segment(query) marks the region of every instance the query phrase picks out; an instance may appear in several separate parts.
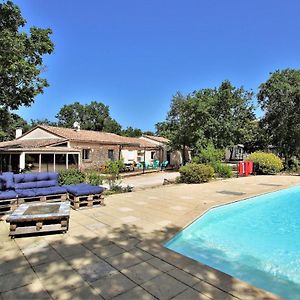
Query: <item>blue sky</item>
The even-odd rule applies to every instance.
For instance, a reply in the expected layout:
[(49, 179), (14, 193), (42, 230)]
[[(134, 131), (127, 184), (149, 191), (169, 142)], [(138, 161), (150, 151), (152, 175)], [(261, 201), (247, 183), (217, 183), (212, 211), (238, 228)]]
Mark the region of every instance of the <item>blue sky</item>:
[(268, 78), (270, 72), (281, 68), (300, 68), (300, 21), (299, 17), (300, 1), (258, 0), (245, 1), (237, 0), (182, 0), (90, 0), (84, 1), (72, 0), (16, 0), (28, 22), (27, 26), (49, 27), (53, 29), (53, 40), (55, 44), (55, 52), (44, 59), (47, 69), (44, 75), (50, 83), (44, 94), (37, 97), (35, 103), (29, 108), (21, 108), (19, 114), (26, 119), (47, 118), (52, 120), (62, 106), (77, 101), (88, 104), (91, 100), (101, 101), (110, 106), (111, 114), (123, 127), (131, 126), (147, 130), (154, 130), (154, 124), (164, 119), (168, 110), (172, 96), (178, 91), (185, 93), (198, 89), (217, 86), (225, 79), (230, 79), (235, 86), (243, 85), (247, 89), (257, 90), (258, 86)]

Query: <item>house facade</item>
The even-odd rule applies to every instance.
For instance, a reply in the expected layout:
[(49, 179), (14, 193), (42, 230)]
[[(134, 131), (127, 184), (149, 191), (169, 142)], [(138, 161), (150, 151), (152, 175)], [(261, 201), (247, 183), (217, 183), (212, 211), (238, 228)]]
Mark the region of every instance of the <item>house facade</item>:
[[(140, 139), (154, 144), (160, 147), (161, 149), (160, 153), (161, 157), (161, 161), (168, 161), (169, 165), (176, 167), (180, 167), (183, 163), (182, 152), (178, 150), (174, 150), (169, 146), (170, 140), (164, 137), (156, 136), (145, 135), (140, 138)], [(185, 157), (188, 161), (191, 160), (191, 153), (187, 148), (185, 152)]]
[(45, 171), (58, 171), (62, 169), (74, 168), (87, 169), (98, 169), (105, 164), (106, 160), (112, 160), (123, 159), (125, 163), (147, 161), (149, 163), (155, 159), (163, 160), (163, 150), (160, 145), (144, 139), (123, 137), (115, 134), (109, 133), (67, 128), (39, 125), (22, 135), (19, 131), (16, 140), (0, 143), (0, 172), (8, 171), (19, 172), (23, 170), (42, 172)]

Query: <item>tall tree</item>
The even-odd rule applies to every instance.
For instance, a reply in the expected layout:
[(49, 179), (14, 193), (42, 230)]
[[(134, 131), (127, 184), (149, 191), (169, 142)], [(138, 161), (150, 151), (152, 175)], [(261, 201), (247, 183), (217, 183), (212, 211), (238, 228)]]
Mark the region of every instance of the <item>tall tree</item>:
[(130, 127), (132, 126), (130, 126), (125, 129), (123, 129), (121, 134), (124, 136), (129, 137), (141, 137), (143, 133), (141, 130), (141, 129)]
[(64, 105), (56, 116), (58, 120), (58, 125), (69, 128), (73, 127), (74, 122), (79, 122), (82, 129), (98, 131), (103, 131), (115, 133), (121, 133), (121, 126), (110, 116), (109, 107), (104, 104), (100, 102), (93, 101), (89, 104), (82, 105), (78, 102), (68, 105)]
[(196, 150), (207, 146), (210, 142), (217, 148), (222, 148), (229, 147), (238, 143), (246, 143), (250, 136), (250, 128), (249, 124), (255, 119), (254, 112), (254, 108), (251, 101), (252, 93), (244, 90), (242, 87), (238, 88), (234, 87), (229, 81), (223, 81), (219, 88), (211, 89), (203, 89), (184, 96), (178, 93), (173, 97), (170, 110), (168, 114), (165, 122), (159, 123), (156, 126), (158, 134), (168, 137), (175, 148), (183, 150), (186, 146)]
[(6, 110), (0, 109), (0, 141), (4, 141), (13, 140), (15, 137), (16, 130), (17, 128), (21, 128), (25, 131), (27, 131), (30, 127), (26, 121), (15, 113), (10, 113), (10, 112)]
[(286, 167), (291, 156), (300, 156), (300, 70), (290, 69), (286, 69), (284, 70), (278, 70), (271, 74), (268, 80), (260, 86), (257, 97), (262, 108), (265, 113), (262, 121), (270, 138), (272, 145), (276, 147), (282, 154), (285, 157)]
[(32, 128), (38, 125), (42, 125), (57, 126), (57, 123), (46, 118), (42, 119), (31, 119), (30, 122), (30, 127)]
[(26, 25), (26, 21), (22, 16), (20, 8), (10, 1), (0, 4), (0, 107), (5, 110), (12, 109), (18, 109), (21, 105), (30, 106), (33, 102), (35, 96), (43, 92), (44, 88), (48, 86), (48, 81), (40, 76), (44, 68), (43, 63), (43, 55), (52, 53), (54, 46), (50, 39), (51, 29), (43, 29), (36, 27), (31, 27), (28, 33), (19, 30)]

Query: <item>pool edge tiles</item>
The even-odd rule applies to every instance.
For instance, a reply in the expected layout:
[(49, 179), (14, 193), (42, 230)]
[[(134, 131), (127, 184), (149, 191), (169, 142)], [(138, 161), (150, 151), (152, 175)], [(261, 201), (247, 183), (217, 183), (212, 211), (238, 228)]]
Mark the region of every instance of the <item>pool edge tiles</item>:
[(296, 238), (300, 232), (300, 185), (276, 191), (222, 205), (208, 210), (164, 244), (165, 247), (236, 278), (240, 279), (258, 287), (276, 294), (286, 299), (300, 299), (300, 253), (300, 241)]

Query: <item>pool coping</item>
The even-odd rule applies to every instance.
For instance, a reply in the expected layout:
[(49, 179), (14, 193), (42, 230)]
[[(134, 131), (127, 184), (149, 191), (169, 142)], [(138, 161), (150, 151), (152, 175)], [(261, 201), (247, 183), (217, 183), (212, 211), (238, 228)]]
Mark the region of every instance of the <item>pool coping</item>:
[[(210, 211), (217, 208), (247, 200), (268, 194), (275, 193), (280, 191), (298, 186), (300, 186), (300, 184), (293, 184), (287, 188), (287, 186), (271, 191), (264, 192), (254, 195), (240, 198), (240, 199), (229, 201), (231, 202), (220, 204), (214, 205), (207, 209), (201, 213), (191, 221), (185, 225), (178, 231), (169, 238), (160, 243), (161, 247), (178, 255), (186, 259), (191, 261), (191, 264), (195, 265), (199, 268), (209, 269), (218, 274), (222, 277), (226, 277), (230, 278), (234, 281), (239, 282), (250, 287), (262, 292), (267, 298), (262, 299), (282, 299), (280, 296), (271, 292), (258, 287), (249, 283), (224, 272), (207, 265), (192, 258), (186, 256), (180, 253), (166, 247), (165, 244), (169, 242), (173, 239), (184, 230), (203, 216)], [(235, 297), (239, 297), (233, 292), (232, 294), (230, 291), (222, 290), (225, 292)], [(203, 280), (221, 290), (218, 285), (213, 285), (211, 282)]]

